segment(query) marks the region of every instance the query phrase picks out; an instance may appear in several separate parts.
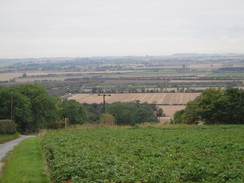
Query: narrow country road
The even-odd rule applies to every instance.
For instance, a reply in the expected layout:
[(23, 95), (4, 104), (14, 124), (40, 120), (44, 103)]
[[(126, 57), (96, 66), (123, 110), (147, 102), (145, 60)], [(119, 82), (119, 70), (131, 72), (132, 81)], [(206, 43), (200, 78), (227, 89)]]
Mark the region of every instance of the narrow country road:
[(17, 139), (13, 140), (2, 144), (0, 144), (0, 161), (5, 157), (8, 152), (14, 149), (14, 147), (18, 145), (21, 141), (30, 137), (36, 137), (34, 136), (30, 136), (22, 135)]

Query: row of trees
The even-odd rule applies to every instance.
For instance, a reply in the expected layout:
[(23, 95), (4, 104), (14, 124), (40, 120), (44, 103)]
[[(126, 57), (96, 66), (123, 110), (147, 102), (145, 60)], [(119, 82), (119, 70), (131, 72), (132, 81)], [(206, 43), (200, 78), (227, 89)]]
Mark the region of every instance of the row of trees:
[(45, 87), (37, 83), (32, 85), (30, 84), (20, 85), (2, 89), (0, 91), (0, 119), (13, 119), (17, 123), (17, 127), (19, 131), (24, 131), (27, 129), (35, 129), (45, 127), (51, 122), (53, 122), (59, 119), (60, 113), (59, 109), (59, 105), (61, 101), (59, 99), (52, 96), (47, 93)]
[[(41, 128), (55, 127), (56, 124), (64, 123), (64, 119), (68, 117), (70, 124), (98, 123), (103, 110), (102, 104), (81, 104), (73, 100), (62, 100), (47, 93), (45, 87), (37, 83), (33, 84), (26, 84), (0, 89), (0, 119), (13, 119), (17, 124), (17, 128), (19, 131), (34, 130)], [(132, 125), (145, 122), (158, 122), (156, 116), (152, 113), (156, 110), (156, 106), (146, 103), (140, 104), (140, 101), (129, 103), (114, 103), (107, 106), (106, 111), (108, 113), (114, 117), (117, 125)], [(159, 117), (163, 111), (158, 111)]]
[(115, 117), (117, 125), (133, 125), (148, 122), (158, 122), (158, 121), (157, 117), (153, 114), (154, 109), (152, 106), (147, 103), (140, 103), (139, 101), (135, 101), (135, 102), (126, 103), (118, 102), (111, 104), (107, 107), (107, 112)]
[(205, 124), (244, 124), (244, 91), (237, 88), (230, 88), (226, 90), (216, 89), (211, 87), (210, 89), (203, 91), (200, 96), (193, 101), (187, 102), (185, 110), (177, 111), (174, 115), (174, 119), (173, 117), (172, 123), (180, 123), (197, 124), (201, 122)]

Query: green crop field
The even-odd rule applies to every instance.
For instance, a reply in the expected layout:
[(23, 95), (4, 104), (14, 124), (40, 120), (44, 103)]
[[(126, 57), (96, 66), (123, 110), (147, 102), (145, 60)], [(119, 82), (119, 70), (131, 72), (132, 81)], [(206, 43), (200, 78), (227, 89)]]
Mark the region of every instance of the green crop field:
[(209, 78), (214, 77), (242, 77), (240, 78), (244, 77), (244, 73), (212, 73), (214, 74), (210, 74), (205, 77), (211, 77)]
[(243, 160), (244, 148), (244, 126), (231, 126), (177, 126), (155, 127), (151, 126), (147, 127), (117, 128), (104, 128), (72, 130), (62, 130), (50, 132), (43, 137), (42, 144), (42, 148), (46, 155), (51, 172), (50, 174), (52, 182), (244, 182), (244, 164)]

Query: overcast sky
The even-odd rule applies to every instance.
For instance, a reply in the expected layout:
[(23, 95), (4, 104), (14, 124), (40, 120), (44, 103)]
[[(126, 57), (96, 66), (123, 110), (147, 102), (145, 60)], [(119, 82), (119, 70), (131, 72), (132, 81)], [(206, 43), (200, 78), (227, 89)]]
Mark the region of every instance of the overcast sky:
[(0, 0), (0, 58), (54, 57), (114, 56), (137, 55), (166, 55), (174, 53), (227, 53), (231, 52), (240, 53), (244, 53), (244, 0)]

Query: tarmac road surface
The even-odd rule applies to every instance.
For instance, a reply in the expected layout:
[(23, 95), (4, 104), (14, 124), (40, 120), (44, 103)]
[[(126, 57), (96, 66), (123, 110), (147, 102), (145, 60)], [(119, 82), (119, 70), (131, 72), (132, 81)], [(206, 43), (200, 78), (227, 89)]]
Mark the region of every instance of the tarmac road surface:
[(22, 135), (17, 139), (13, 140), (2, 144), (0, 144), (0, 161), (5, 157), (7, 153), (15, 148), (21, 141), (30, 137), (36, 137), (34, 136), (30, 136)]

